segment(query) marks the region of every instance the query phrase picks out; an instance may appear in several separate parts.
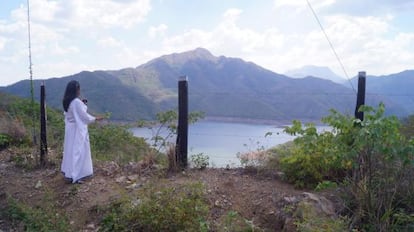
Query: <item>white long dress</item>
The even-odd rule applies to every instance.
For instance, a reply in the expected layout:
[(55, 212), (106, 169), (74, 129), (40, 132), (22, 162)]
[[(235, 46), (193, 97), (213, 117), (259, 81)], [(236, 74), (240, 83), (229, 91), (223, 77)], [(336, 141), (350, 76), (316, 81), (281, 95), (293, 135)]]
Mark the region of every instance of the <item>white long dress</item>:
[(73, 183), (84, 177), (90, 176), (93, 174), (93, 170), (89, 139), (88, 126), (91, 123), (95, 121), (95, 117), (87, 113), (87, 107), (79, 98), (75, 98), (70, 104), (66, 113), (65, 111), (65, 130), (64, 143), (63, 158), (61, 168), (61, 170), (66, 178), (71, 178)]

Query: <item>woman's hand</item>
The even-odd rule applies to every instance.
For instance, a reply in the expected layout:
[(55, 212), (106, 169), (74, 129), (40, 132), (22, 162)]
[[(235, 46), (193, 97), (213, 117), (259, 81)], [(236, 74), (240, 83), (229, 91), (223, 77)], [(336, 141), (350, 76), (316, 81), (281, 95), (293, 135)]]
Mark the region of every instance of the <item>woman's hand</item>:
[(95, 119), (95, 121), (100, 121), (104, 119), (104, 117), (100, 116), (96, 116)]

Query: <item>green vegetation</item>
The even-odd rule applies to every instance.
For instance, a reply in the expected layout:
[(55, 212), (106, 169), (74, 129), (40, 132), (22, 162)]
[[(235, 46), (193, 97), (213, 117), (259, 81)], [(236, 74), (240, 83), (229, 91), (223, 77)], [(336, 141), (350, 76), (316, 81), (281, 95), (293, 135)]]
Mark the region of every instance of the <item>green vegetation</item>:
[(148, 147), (144, 139), (135, 137), (130, 130), (125, 126), (110, 124), (103, 125), (99, 124), (93, 124), (89, 126), (89, 131), (92, 155), (93, 155), (95, 159), (105, 161), (114, 161), (118, 164), (122, 165), (131, 162), (136, 162), (140, 160), (145, 156), (152, 156), (152, 159), (157, 159), (161, 161), (160, 153)]
[(296, 220), (295, 223), (298, 232), (312, 232), (316, 231), (321, 232), (345, 232), (349, 231), (348, 229), (349, 219), (345, 217), (336, 218), (332, 218), (321, 215), (321, 213), (313, 208), (313, 207), (306, 202), (300, 202), (297, 207), (296, 211), (300, 220)]
[(209, 227), (207, 219), (209, 209), (204, 186), (200, 183), (193, 183), (179, 186), (169, 187), (164, 187), (160, 188), (155, 186), (148, 187), (140, 191), (136, 200), (126, 201), (113, 205), (103, 220), (101, 231), (195, 231), (208, 231)]
[[(38, 153), (36, 146), (33, 146), (32, 139), (32, 109), (31, 102), (27, 99), (23, 99), (4, 94), (0, 94), (0, 147), (5, 148), (8, 146), (12, 146), (16, 147), (16, 154), (13, 158), (20, 167), (32, 167), (36, 166), (36, 157)], [(135, 137), (129, 130), (127, 126), (123, 126), (112, 124), (102, 124), (96, 123), (89, 126), (89, 130), (91, 146), (91, 151), (95, 159), (105, 161), (111, 160), (120, 164), (124, 164), (133, 161), (133, 162), (141, 160), (145, 156), (149, 156), (161, 162), (160, 154), (156, 152), (147, 145), (143, 139)], [(47, 108), (47, 140), (49, 152), (53, 152), (56, 157), (50, 157), (49, 162), (59, 162), (63, 151), (64, 125), (63, 114), (58, 110)], [(35, 127), (36, 137), (38, 137), (40, 122), (37, 111), (35, 123)], [(36, 102), (34, 109), (40, 109), (40, 105)], [(50, 160), (53, 158), (58, 160)]]
[(244, 218), (236, 211), (229, 211), (223, 218), (220, 227), (218, 231), (223, 232), (232, 232), (236, 231), (245, 232), (251, 232), (258, 231), (256, 232), (262, 231), (261, 229), (256, 227), (253, 223), (253, 222), (248, 220)]
[(340, 183), (347, 210), (352, 219), (351, 228), (357, 228), (366, 231), (394, 231), (409, 230), (414, 227), (414, 143), (414, 138), (403, 136), (400, 131), (401, 123), (396, 117), (384, 117), (384, 105), (380, 104), (377, 109), (366, 106), (360, 108), (365, 114), (364, 121), (332, 111), (330, 115), (322, 120), (328, 125), (332, 126), (332, 130), (318, 133), (313, 125), (308, 124), (304, 129), (300, 122), (295, 121), (292, 126), (287, 128), (286, 132), (299, 136), (288, 146), (283, 146), (273, 150), (273, 161), (284, 173), (285, 179), (301, 187), (311, 187), (327, 185), (332, 182)]
[[(0, 94), (0, 124), (1, 144), (4, 148), (8, 146), (17, 145), (31, 145), (32, 140), (28, 131), (33, 127), (31, 114), (32, 110), (32, 106), (29, 100), (25, 99), (22, 99), (1, 93)], [(40, 125), (36, 118), (36, 126)], [(37, 104), (37, 110), (39, 107)]]
[(49, 198), (51, 197), (47, 195), (41, 202), (38, 206), (31, 207), (24, 203), (10, 197), (9, 198), (5, 210), (0, 211), (0, 216), (3, 218), (7, 218), (11, 221), (16, 224), (23, 224), (24, 231), (70, 231), (69, 220), (65, 216), (65, 215), (58, 211), (59, 207), (52, 202), (55, 202)]
[(8, 147), (11, 141), (11, 139), (9, 135), (5, 134), (0, 134), (0, 150), (5, 148)]
[(329, 131), (318, 133), (316, 127), (312, 124), (307, 124), (304, 129), (299, 121), (294, 121), (292, 126), (285, 129), (286, 132), (292, 135), (298, 135), (289, 149), (282, 152), (280, 152), (280, 169), (284, 172), (286, 180), (293, 183), (299, 187), (314, 187), (320, 182), (327, 180), (331, 180), (333, 181), (342, 179), (347, 170), (351, 168), (351, 162), (348, 158), (343, 157), (339, 150), (339, 147), (334, 144), (335, 134)]
[(199, 154), (191, 155), (191, 163), (192, 163), (194, 168), (199, 169), (204, 169), (208, 167), (209, 165), (209, 156), (205, 155), (202, 153), (197, 153)]

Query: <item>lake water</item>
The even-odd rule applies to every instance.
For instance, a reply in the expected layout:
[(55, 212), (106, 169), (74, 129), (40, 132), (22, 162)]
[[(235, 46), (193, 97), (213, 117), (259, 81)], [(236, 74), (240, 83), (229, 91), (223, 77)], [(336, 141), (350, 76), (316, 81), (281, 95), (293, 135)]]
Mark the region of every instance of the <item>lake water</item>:
[[(235, 123), (222, 122), (204, 121), (200, 121), (189, 126), (188, 145), (188, 156), (190, 161), (191, 155), (202, 153), (209, 156), (210, 163), (210, 167), (224, 167), (229, 164), (232, 167), (240, 166), (240, 162), (236, 155), (239, 153), (243, 153), (251, 151), (256, 151), (262, 148), (267, 149), (280, 144), (293, 140), (295, 138), (283, 132), (283, 128), (270, 125)], [(147, 139), (153, 137), (155, 132), (146, 128), (133, 128), (132, 131), (135, 136), (143, 137)], [(273, 134), (269, 136), (264, 136), (269, 132)], [(170, 140), (175, 142), (175, 137)]]

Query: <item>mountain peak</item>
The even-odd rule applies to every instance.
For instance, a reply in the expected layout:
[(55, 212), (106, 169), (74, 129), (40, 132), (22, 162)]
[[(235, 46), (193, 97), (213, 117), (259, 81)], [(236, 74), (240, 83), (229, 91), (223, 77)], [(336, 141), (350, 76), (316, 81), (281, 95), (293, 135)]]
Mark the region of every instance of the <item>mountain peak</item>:
[(285, 75), (296, 78), (301, 78), (309, 76), (318, 77), (318, 78), (327, 79), (337, 83), (343, 83), (346, 79), (336, 74), (330, 69), (328, 67), (309, 65), (307, 65), (293, 70), (289, 70), (289, 71), (285, 73)]
[(204, 48), (198, 47), (200, 48), (197, 48), (191, 51), (185, 52), (188, 53), (192, 53), (194, 55), (201, 57), (205, 57), (209, 58), (214, 57), (211, 53), (211, 52)]
[(174, 53), (167, 55), (161, 56), (161, 57), (154, 60), (162, 60), (169, 64), (169, 65), (176, 66), (182, 65), (186, 63), (187, 62), (194, 60), (206, 60), (214, 62), (218, 61), (218, 57), (213, 56), (207, 49), (203, 48), (196, 48), (196, 49), (179, 53)]

